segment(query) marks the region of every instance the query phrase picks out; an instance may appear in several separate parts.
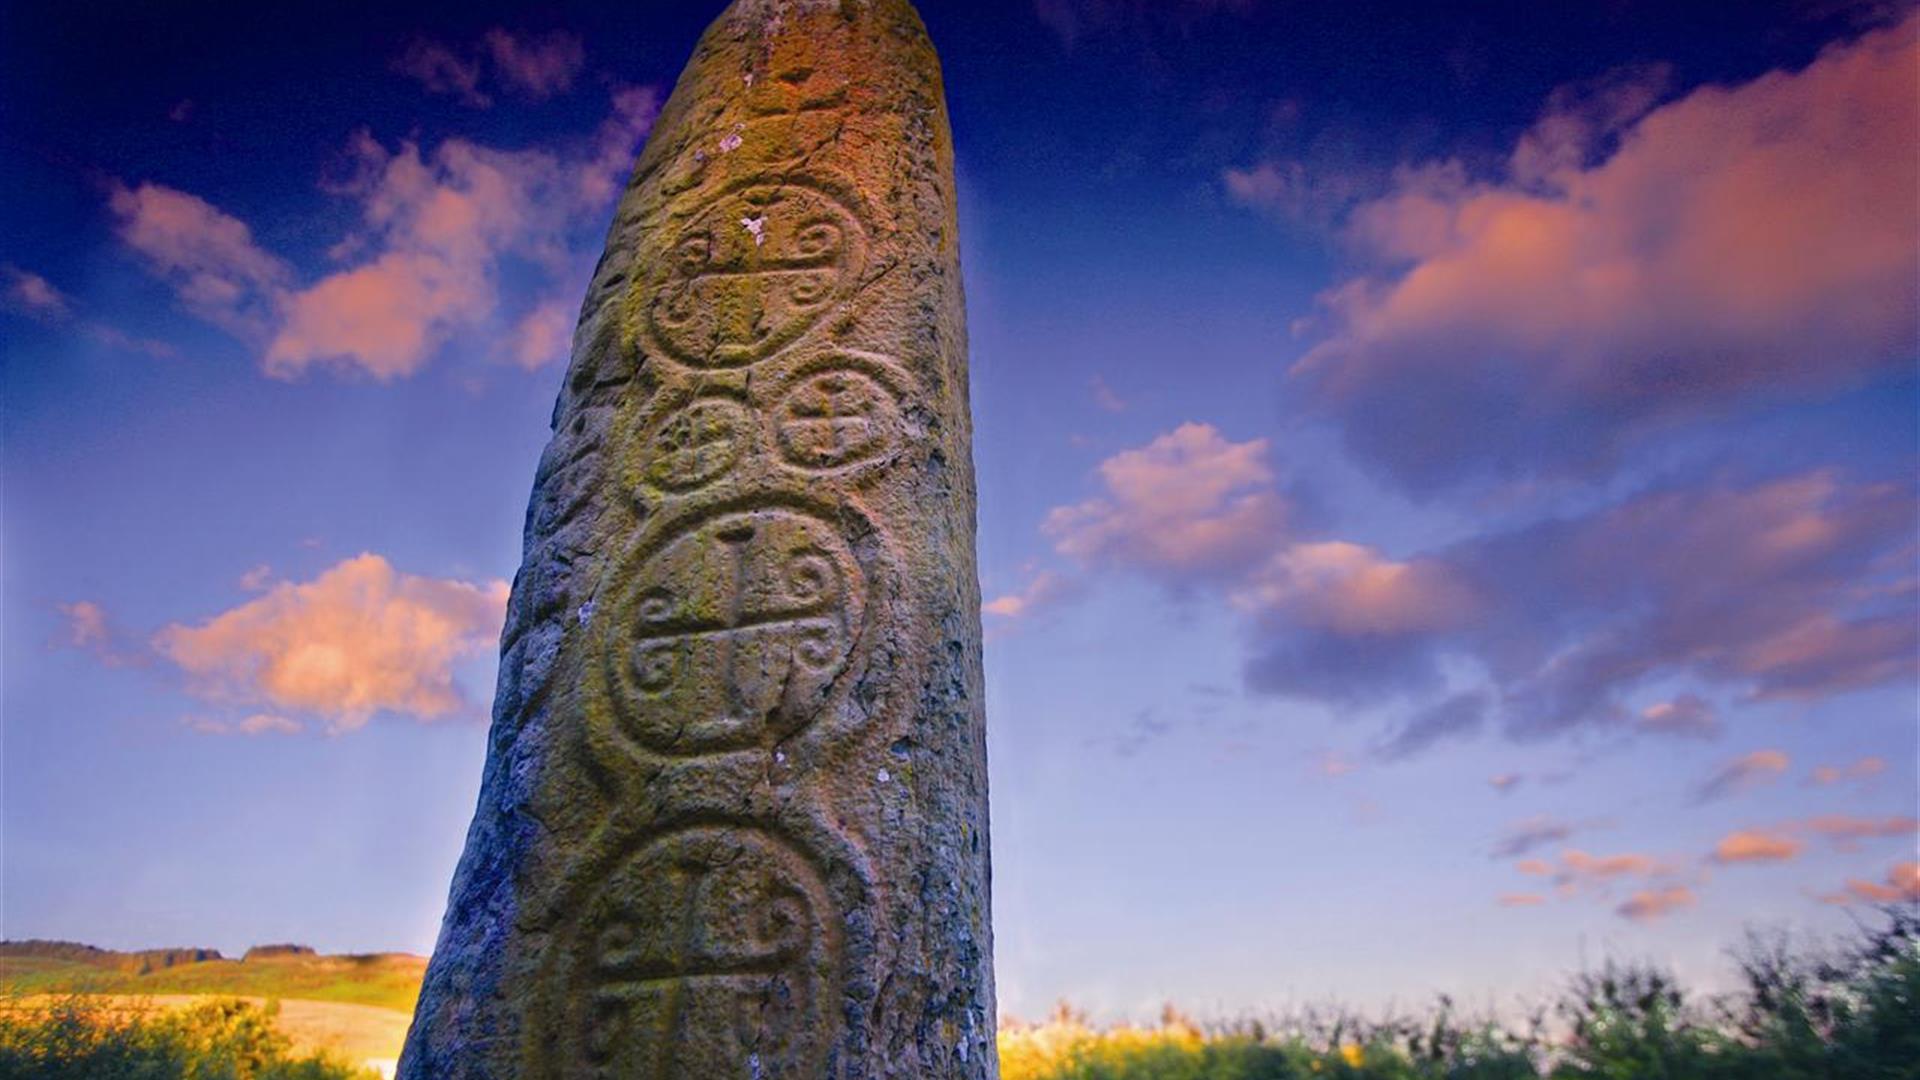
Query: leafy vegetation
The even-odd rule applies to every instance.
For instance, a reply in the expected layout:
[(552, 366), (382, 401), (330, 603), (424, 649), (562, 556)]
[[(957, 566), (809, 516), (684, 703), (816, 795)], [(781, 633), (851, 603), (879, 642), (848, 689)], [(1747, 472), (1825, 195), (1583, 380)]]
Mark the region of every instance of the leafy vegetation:
[[(1461, 1016), (1445, 998), (1424, 1017), (1368, 1020), (1343, 1012), (1307, 1012), (1281, 1021), (1202, 1025), (1170, 1008), (1157, 1025), (1097, 1028), (1065, 1006), (1043, 1025), (1004, 1025), (999, 1038), (1002, 1080), (1920, 1080), (1920, 907), (1893, 911), (1852, 945), (1834, 950), (1799, 949), (1784, 938), (1754, 935), (1735, 953), (1743, 983), (1739, 993), (1697, 998), (1656, 967), (1622, 963), (1577, 976), (1561, 997), (1515, 1024)], [(126, 1009), (100, 997), (0, 999), (0, 1080), (365, 1080), (374, 1074), (323, 1057), (297, 1056), (277, 1023), (277, 1006), (216, 999), (178, 1010)], [(283, 965), (282, 983), (331, 986), (339, 998), (355, 975), (393, 980), (397, 973), (377, 965), (329, 969), (329, 958), (297, 953), (252, 957), (245, 963), (176, 956), (168, 967), (150, 955), (40, 949), (33, 964), (42, 984), (72, 965), (143, 980), (200, 969), (203, 974), (250, 969), (256, 986), (271, 965)], [(9, 984), (21, 983), (19, 947), (8, 958)], [(316, 970), (332, 971), (333, 984), (319, 981)]]
[(45, 1003), (9, 1002), (0, 1007), (0, 1080), (375, 1080), (376, 1073), (318, 1056), (295, 1056), (288, 1039), (275, 1028), (275, 1006), (261, 1006), (230, 999), (213, 999), (179, 1010), (130, 1010), (110, 1008), (97, 999), (77, 995)]
[(1920, 1080), (1920, 913), (1889, 910), (1886, 922), (1849, 948), (1830, 954), (1795, 950), (1783, 939), (1754, 936), (1736, 954), (1745, 985), (1739, 994), (1696, 1000), (1665, 973), (1649, 965), (1617, 964), (1577, 977), (1559, 1001), (1516, 1027), (1458, 1017), (1446, 999), (1426, 1018), (1370, 1021), (1344, 1013), (1307, 1013), (1276, 1023), (1249, 1021), (1203, 1027), (1169, 1008), (1157, 1026), (1096, 1029), (1065, 1006), (1043, 1025), (1003, 1027), (1000, 1038), (1002, 1080), (1589, 1080)]

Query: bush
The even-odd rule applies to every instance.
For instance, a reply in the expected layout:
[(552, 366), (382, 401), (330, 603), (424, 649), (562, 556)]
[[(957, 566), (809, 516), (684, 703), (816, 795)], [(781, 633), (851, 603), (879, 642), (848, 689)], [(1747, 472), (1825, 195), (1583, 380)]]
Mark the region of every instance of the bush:
[(1612, 964), (1576, 977), (1550, 1012), (1544, 1009), (1518, 1030), (1483, 1020), (1460, 1020), (1444, 998), (1426, 1018), (1370, 1022), (1343, 1011), (1307, 1012), (1273, 1023), (1250, 1021), (1204, 1028), (1169, 1008), (1157, 1026), (1097, 1029), (1064, 1005), (1041, 1026), (1006, 1025), (1000, 1036), (1002, 1080), (1920, 1080), (1920, 911), (1885, 911), (1885, 921), (1833, 956), (1795, 947), (1784, 938), (1753, 935), (1735, 955), (1745, 982), (1742, 992), (1722, 999), (1694, 1000), (1668, 973), (1648, 964)]
[(370, 1080), (372, 1073), (320, 1057), (294, 1057), (290, 1042), (273, 1025), (277, 1009), (231, 999), (216, 999), (177, 1010), (115, 1009), (80, 995), (43, 1003), (19, 1000), (0, 1005), (0, 1080)]

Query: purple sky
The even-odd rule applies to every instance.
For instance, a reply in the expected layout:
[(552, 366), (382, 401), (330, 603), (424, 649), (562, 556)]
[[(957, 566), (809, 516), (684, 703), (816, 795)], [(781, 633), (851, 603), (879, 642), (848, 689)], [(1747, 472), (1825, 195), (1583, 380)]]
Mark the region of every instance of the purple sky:
[[(1655, 957), (1702, 983), (1723, 978), (1721, 950), (1752, 924), (1836, 931), (1866, 904), (1920, 894), (1916, 852), (1916, 184), (1916, 22), (1888, 5), (1600, 3), (1533, 15), (1367, 2), (1304, 12), (1259, 0), (1050, 0), (924, 4), (954, 111), (974, 377), (993, 794), (998, 982), (1006, 1011), (1035, 1017), (1063, 997), (1104, 1016), (1148, 1014), (1168, 998), (1207, 1014), (1322, 1000), (1414, 1004), (1439, 991), (1500, 1006), (1606, 954)], [(430, 948), (478, 785), (502, 606), (574, 312), (631, 158), (713, 4), (555, 10), (531, 5), (207, 7), (188, 20), (116, 5), (8, 12), (0, 32), (0, 348), (4, 348), (4, 934), (130, 947), (305, 941), (333, 951)]]

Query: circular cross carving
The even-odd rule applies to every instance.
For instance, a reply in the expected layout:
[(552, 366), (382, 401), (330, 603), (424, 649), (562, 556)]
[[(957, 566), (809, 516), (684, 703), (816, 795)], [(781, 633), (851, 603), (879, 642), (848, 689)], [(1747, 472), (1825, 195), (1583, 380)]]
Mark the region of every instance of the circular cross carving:
[(870, 376), (851, 369), (835, 368), (814, 373), (798, 382), (777, 405), (774, 422), (780, 455), (788, 465), (811, 472), (835, 472), (854, 468), (887, 455), (900, 440), (900, 413), (892, 392)]
[(754, 422), (744, 405), (725, 397), (698, 397), (669, 414), (651, 428), (643, 440), (648, 459), (644, 473), (647, 482), (666, 491), (683, 492), (694, 490), (722, 477), (735, 467), (751, 437)]
[(785, 184), (748, 187), (723, 195), (698, 212), (675, 238), (659, 264), (646, 317), (653, 336), (669, 357), (696, 368), (735, 368), (765, 359), (809, 331), (851, 289), (864, 255), (864, 231), (855, 216), (829, 195), (813, 187)]
[(786, 840), (752, 825), (705, 825), (659, 835), (616, 861), (575, 912), (567, 939), (557, 943), (560, 971), (550, 1019), (555, 1075), (626, 1080), (745, 1076), (749, 1061), (758, 1063), (751, 1075), (769, 1080), (817, 1080), (836, 1027), (832, 1009), (842, 962), (838, 917), (819, 870)]
[(831, 684), (848, 663), (866, 602), (864, 577), (839, 533), (823, 520), (793, 509), (768, 508), (721, 514), (682, 528), (642, 561), (623, 588), (623, 599), (611, 622), (605, 661), (621, 728), (643, 745), (664, 754), (695, 755), (767, 745), (805, 726), (825, 705)]

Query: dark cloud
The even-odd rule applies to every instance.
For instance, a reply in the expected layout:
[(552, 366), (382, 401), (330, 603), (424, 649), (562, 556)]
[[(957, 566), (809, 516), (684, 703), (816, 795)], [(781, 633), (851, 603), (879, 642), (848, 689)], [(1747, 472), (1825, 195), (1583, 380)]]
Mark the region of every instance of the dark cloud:
[(1416, 756), (1429, 750), (1437, 744), (1477, 733), (1485, 726), (1491, 697), (1485, 690), (1471, 690), (1454, 695), (1414, 714), (1383, 744), (1374, 751), (1376, 758), (1387, 761), (1396, 761)]

